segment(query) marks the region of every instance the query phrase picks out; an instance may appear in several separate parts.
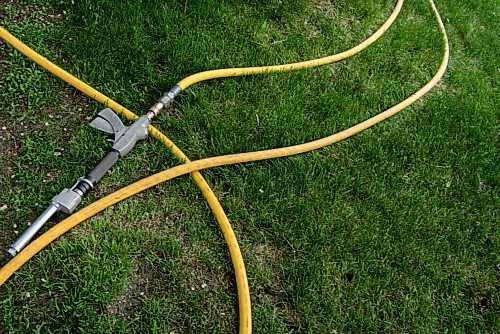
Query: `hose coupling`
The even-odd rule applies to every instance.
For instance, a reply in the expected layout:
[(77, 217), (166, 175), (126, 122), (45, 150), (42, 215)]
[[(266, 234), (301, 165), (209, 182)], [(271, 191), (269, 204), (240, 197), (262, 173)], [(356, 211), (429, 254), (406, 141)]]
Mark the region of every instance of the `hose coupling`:
[(146, 115), (148, 118), (150, 120), (159, 114), (160, 111), (165, 107), (163, 103), (162, 102), (158, 102), (149, 109)]
[(149, 109), (146, 115), (148, 118), (150, 120), (158, 115), (162, 109), (166, 108), (171, 105), (174, 99), (179, 95), (182, 90), (181, 86), (175, 85), (171, 90), (164, 94), (162, 98), (154, 105)]

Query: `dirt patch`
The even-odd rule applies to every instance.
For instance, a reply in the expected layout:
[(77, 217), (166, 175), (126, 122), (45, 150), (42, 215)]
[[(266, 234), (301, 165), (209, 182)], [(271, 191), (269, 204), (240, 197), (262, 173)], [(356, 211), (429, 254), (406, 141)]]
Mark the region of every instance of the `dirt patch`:
[(153, 289), (154, 276), (153, 272), (142, 259), (137, 259), (132, 274), (127, 283), (121, 295), (116, 298), (107, 306), (107, 315), (115, 315), (123, 317), (129, 320), (133, 319), (135, 314), (140, 307), (142, 300), (146, 299)]
[(335, 16), (335, 9), (336, 11), (335, 5), (333, 0), (327, 1), (329, 0), (320, 0), (313, 4), (313, 7), (325, 17), (329, 19), (333, 19)]
[(187, 291), (197, 291), (207, 289), (212, 289), (223, 286), (228, 287), (232, 286), (234, 283), (234, 279), (230, 271), (221, 272), (217, 273), (206, 266), (200, 258), (200, 254), (207, 251), (203, 244), (193, 244), (188, 241), (186, 237), (182, 239), (183, 247), (185, 251), (179, 262), (182, 267), (185, 268), (186, 278), (181, 284)]
[(336, 8), (334, 2), (325, 0), (315, 1), (311, 6), (310, 12), (313, 13), (309, 19), (304, 22), (305, 28), (308, 32), (308, 38), (311, 39), (321, 36), (324, 33), (317, 21), (318, 17), (321, 20), (325, 19), (328, 20), (333, 20), (335, 17)]
[[(41, 117), (47, 116), (50, 120), (54, 120), (57, 124), (63, 128), (63, 139), (69, 141), (74, 132), (74, 128), (67, 119), (68, 114), (74, 114), (81, 119), (86, 119), (89, 117), (91, 108), (88, 99), (82, 94), (70, 88), (65, 89), (61, 89), (61, 101), (57, 106), (53, 105), (47, 105), (43, 107), (41, 111), (43, 114)], [(9, 153), (11, 157), (9, 160), (15, 159), (22, 154), (22, 140), (29, 134), (43, 130), (49, 124), (40, 119), (33, 122), (23, 122), (16, 124), (6, 116), (5, 118), (0, 115), (0, 154), (5, 154)], [(22, 113), (27, 108), (23, 102), (18, 110)]]
[(267, 271), (272, 272), (273, 279), (257, 288), (257, 297), (267, 299), (277, 302), (284, 296), (285, 292), (284, 288), (282, 285), (284, 278), (280, 273), (279, 263), (281, 263), (281, 259), (283, 255), (282, 251), (273, 245), (268, 244), (256, 245), (254, 252), (258, 263), (257, 270), (262, 271)]
[[(164, 213), (158, 213), (146, 218), (142, 219), (123, 220), (121, 223), (121, 229), (128, 231), (144, 231), (160, 233), (163, 232), (170, 232), (181, 233), (180, 237), (183, 238), (184, 231), (180, 231), (175, 228), (179, 223), (183, 217), (183, 213), (176, 210), (172, 210), (172, 212)], [(146, 195), (157, 197), (161, 195), (157, 192), (155, 192), (156, 188), (153, 190)]]
[(274, 245), (268, 243), (257, 245), (254, 249), (253, 254), (254, 254), (258, 263), (259, 270), (269, 270), (272, 274), (272, 279), (267, 282), (263, 282), (254, 288), (253, 294), (256, 299), (258, 304), (267, 302), (272, 304), (284, 317), (287, 326), (291, 332), (295, 332), (297, 329), (296, 325), (298, 317), (293, 305), (290, 301), (289, 296), (286, 291), (284, 286), (287, 279), (282, 273), (280, 268), (280, 264), (284, 255), (282, 250)]
[(12, 3), (12, 7), (17, 11), (16, 16), (12, 19), (9, 21), (12, 23), (24, 22), (30, 18), (34, 15), (39, 13), (42, 12), (42, 8), (36, 5), (31, 5), (21, 6), (15, 3)]
[(489, 293), (487, 293), (480, 297), (479, 301), (476, 304), (476, 309), (479, 311), (483, 311), (487, 308), (493, 304), (493, 298), (492, 294), (488, 292)]
[(11, 24), (20, 23), (27, 23), (25, 22), (36, 23), (42, 25), (49, 25), (66, 19), (66, 13), (65, 11), (57, 13), (50, 10), (42, 6), (33, 4), (27, 5), (22, 5), (15, 1), (0, 1), (0, 22), (7, 21)]
[(273, 245), (265, 244), (263, 245), (257, 245), (255, 249), (255, 253), (258, 261), (262, 265), (266, 267), (275, 267), (279, 260), (282, 256), (282, 251)]
[(8, 5), (8, 1), (0, 0), (0, 22), (2, 22), (6, 17), (6, 9)]

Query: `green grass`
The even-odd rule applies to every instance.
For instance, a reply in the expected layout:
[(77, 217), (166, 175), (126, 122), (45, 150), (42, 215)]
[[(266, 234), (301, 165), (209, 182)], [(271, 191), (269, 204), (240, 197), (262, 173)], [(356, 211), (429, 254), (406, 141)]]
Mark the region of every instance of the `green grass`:
[[(255, 333), (492, 333), (500, 331), (498, 199), (498, 56), (500, 6), (494, 1), (437, 0), (453, 46), (450, 67), (442, 83), (422, 101), (380, 125), (333, 146), (296, 157), (213, 169), (203, 172), (227, 212), (247, 263)], [(68, 233), (32, 259), (0, 289), (0, 333), (235, 333), (237, 322), (236, 289), (229, 254), (214, 217), (193, 181), (187, 176), (166, 183), (116, 205)], [(381, 25), (391, 12), (394, 1), (179, 1), (119, 1), (77, 0), (70, 2), (41, 0), (5, 1), (0, 1), (0, 24), (48, 58), (137, 113), (144, 111), (165, 91), (182, 78), (198, 71), (231, 66), (275, 64), (332, 54), (356, 45)], [(326, 136), (374, 115), (410, 95), (431, 78), (443, 56), (440, 35), (426, 0), (407, 0), (398, 21), (374, 46), (353, 58), (334, 65), (300, 72), (210, 81), (188, 89), (169, 111), (154, 121), (191, 159), (291, 145)], [(87, 125), (103, 106), (75, 91), (2, 43), (0, 49), (0, 202), (8, 208), (0, 212), (0, 249), (5, 249), (58, 192), (94, 166), (108, 148), (105, 138)], [(153, 139), (146, 140), (114, 168), (84, 204), (143, 177), (178, 164), (177, 159)], [(7, 263), (6, 253), (0, 252), (0, 263)]]

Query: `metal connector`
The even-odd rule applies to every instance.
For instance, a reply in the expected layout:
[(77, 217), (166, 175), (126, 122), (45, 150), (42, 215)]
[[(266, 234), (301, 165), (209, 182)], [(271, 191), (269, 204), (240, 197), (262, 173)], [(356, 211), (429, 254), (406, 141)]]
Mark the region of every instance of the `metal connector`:
[(73, 213), (78, 205), (81, 203), (84, 192), (79, 188), (86, 189), (79, 186), (82, 184), (89, 188), (93, 184), (85, 178), (79, 178), (73, 186), (69, 189), (65, 189), (60, 193), (54, 197), (48, 207), (30, 226), (10, 247), (8, 251), (13, 257), (24, 248), (45, 224), (56, 212), (60, 211), (69, 214)]
[[(146, 114), (150, 120), (154, 117), (158, 115), (161, 110), (165, 107), (163, 103), (159, 102), (158, 102), (150, 108), (147, 114)], [(152, 112), (153, 115), (149, 116)]]
[(166, 92), (158, 102), (149, 109), (146, 115), (149, 120), (151, 120), (160, 113), (161, 110), (168, 107), (180, 93), (182, 90), (181, 86), (175, 85), (170, 91)]
[(65, 189), (57, 195), (52, 199), (52, 203), (57, 206), (59, 210), (67, 214), (73, 213), (77, 206), (81, 203), (83, 194), (80, 191), (71, 189)]

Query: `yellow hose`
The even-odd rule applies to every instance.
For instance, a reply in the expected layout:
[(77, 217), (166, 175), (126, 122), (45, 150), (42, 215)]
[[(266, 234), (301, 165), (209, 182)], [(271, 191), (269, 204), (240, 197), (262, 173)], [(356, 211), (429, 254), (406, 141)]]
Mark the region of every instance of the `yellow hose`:
[[(237, 288), (239, 308), (240, 328), (240, 334), (251, 333), (251, 303), (247, 277), (244, 262), (236, 237), (228, 219), (221, 205), (213, 191), (199, 171), (193, 171), (192, 176), (206, 199), (218, 222), (229, 249), (235, 273)], [(51, 62), (31, 49), (8, 32), (5, 28), (0, 27), (0, 37), (23, 54), (53, 74), (71, 85), (95, 100), (107, 106), (117, 113), (124, 115), (128, 120), (133, 120), (139, 118), (134, 113), (119, 104)], [(183, 162), (189, 162), (188, 157), (165, 135), (153, 126), (149, 126), (148, 130), (151, 135), (160, 141), (177, 157)], [(21, 256), (22, 251), (5, 266), (16, 263), (20, 260), (24, 263), (35, 254), (33, 254), (22, 261), (25, 255)], [(0, 270), (0, 271), (0, 286), (11, 276), (13, 272), (6, 275), (7, 271)], [(45, 248), (46, 244), (41, 248)]]
[[(240, 333), (251, 333), (251, 311), (250, 296), (244, 263), (236, 238), (225, 213), (215, 195), (199, 172), (195, 171), (192, 176), (198, 185), (212, 210), (220, 226), (229, 249), (235, 272), (238, 293), (240, 326)], [(122, 114), (129, 119), (137, 119), (136, 115), (117, 103), (49, 61), (29, 48), (10, 34), (4, 29), (0, 27), (0, 36), (18, 50), (55, 75), (96, 100), (106, 105), (116, 112)], [(390, 17), (379, 30), (367, 40), (354, 48), (340, 54), (324, 58), (315, 64), (316, 66), (344, 59), (361, 51), (381, 36), (392, 24), (398, 15), (403, 5), (403, 0), (398, 1)], [(150, 125), (149, 131), (153, 136), (165, 144), (169, 150), (184, 162), (190, 161), (180, 149), (163, 134)], [(252, 68), (242, 69), (246, 75), (262, 73), (262, 68), (256, 68), (254, 72)], [(223, 70), (211, 72), (216, 76), (204, 75), (206, 79), (225, 76)], [(290, 70), (295, 69), (299, 66), (308, 67), (315, 65), (310, 61), (293, 65)], [(271, 67), (267, 72), (287, 69), (282, 66)], [(203, 80), (195, 75), (190, 78), (198, 78), (196, 82)]]
[[(235, 273), (238, 295), (240, 323), (246, 326), (240, 325), (240, 333), (251, 333), (251, 311), (250, 296), (246, 271), (243, 259), (236, 237), (228, 219), (219, 201), (199, 171), (193, 171), (192, 176), (206, 199), (218, 222), (229, 249)], [(134, 113), (119, 104), (51, 62), (31, 49), (8, 32), (5, 28), (0, 27), (0, 37), (23, 54), (53, 74), (71, 85), (95, 100), (107, 106), (117, 113), (124, 115), (128, 120), (133, 120), (139, 118)], [(151, 135), (160, 141), (177, 157), (183, 162), (189, 162), (188, 157), (165, 135), (153, 126), (149, 126), (148, 130)], [(0, 287), (11, 274), (10, 274), (3, 279), (0, 278)], [(18, 259), (19, 254), (8, 263), (8, 264)], [(0, 277), (4, 277), (1, 270), (0, 271)], [(23, 262), (27, 261), (31, 256)]]
[[(119, 190), (105, 197), (86, 207), (53, 227), (30, 244), (0, 270), (0, 286), (18, 269), (33, 256), (53, 241), (73, 227), (108, 207), (137, 193), (160, 183), (188, 173), (193, 173), (205, 168), (293, 155), (317, 149), (349, 137), (382, 121), (392, 116), (418, 100), (435, 86), (443, 76), (447, 66), (449, 57), (449, 46), (445, 28), (433, 0), (429, 0), (443, 38), (445, 50), (442, 62), (435, 76), (424, 86), (410, 97), (384, 112), (346, 130), (322, 139), (299, 145), (277, 149), (215, 157), (189, 162), (186, 156), (165, 136), (155, 129), (151, 129), (152, 135), (159, 138), (175, 154), (186, 163), (143, 179)], [(239, 286), (237, 273), (238, 294), (240, 306), (240, 333), (247, 333), (251, 331), (250, 301), (244, 266), (234, 234), (228, 222), (230, 234), (223, 231), (228, 228), (221, 223), (221, 216), (228, 220), (210, 188), (199, 174), (192, 174), (209, 202), (210, 193), (216, 201), (210, 205), (220, 224), (227, 242), (235, 270), (235, 274), (238, 269), (235, 261), (241, 261), (245, 286)], [(85, 89), (92, 94), (86, 94), (109, 106), (114, 110), (122, 113), (128, 118), (135, 119), (137, 116), (84, 83), (80, 81), (39, 55), (17, 40), (4, 29), (0, 27), (0, 37), (11, 44), (8, 40), (18, 42), (16, 48), (23, 53), (64, 80), (81, 90)], [(193, 83), (203, 80), (194, 78), (184, 83), (186, 88)], [(403, 1), (399, 0), (395, 10), (399, 11)], [(214, 73), (215, 77), (231, 76), (232, 71), (221, 76)], [(245, 71), (242, 75), (248, 75), (248, 69), (239, 69)], [(29, 50), (25, 54), (22, 50), (23, 46)], [(297, 69), (297, 68), (282, 69), (282, 71)], [(47, 63), (56, 68), (50, 69)], [(213, 77), (206, 77), (205, 71), (205, 80)], [(370, 41), (365, 47), (374, 42)], [(262, 71), (257, 73), (267, 73)], [(234, 257), (239, 254), (239, 258)]]
[(220, 69), (201, 72), (191, 75), (180, 81), (177, 85), (184, 89), (196, 83), (207, 80), (226, 77), (242, 76), (280, 72), (285, 72), (316, 67), (340, 61), (348, 58), (360, 52), (365, 49), (381, 37), (389, 28), (397, 18), (403, 5), (404, 0), (398, 0), (392, 13), (385, 23), (372, 35), (367, 39), (358, 45), (346, 51), (333, 55), (321, 58), (296, 63), (270, 66), (254, 67), (236, 68)]

